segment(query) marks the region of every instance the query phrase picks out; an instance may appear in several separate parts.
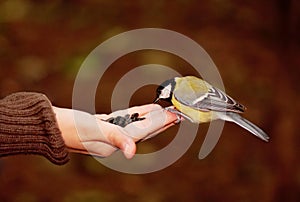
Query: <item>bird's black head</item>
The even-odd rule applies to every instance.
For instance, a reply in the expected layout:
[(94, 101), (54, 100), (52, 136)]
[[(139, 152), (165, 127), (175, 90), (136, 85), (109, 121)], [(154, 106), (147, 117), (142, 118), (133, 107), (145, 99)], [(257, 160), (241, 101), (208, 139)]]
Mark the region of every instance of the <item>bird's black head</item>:
[(157, 88), (156, 93), (156, 100), (153, 102), (156, 102), (161, 99), (164, 100), (165, 100), (171, 103), (171, 101), (173, 93), (175, 86), (176, 85), (175, 78), (173, 78), (165, 81)]

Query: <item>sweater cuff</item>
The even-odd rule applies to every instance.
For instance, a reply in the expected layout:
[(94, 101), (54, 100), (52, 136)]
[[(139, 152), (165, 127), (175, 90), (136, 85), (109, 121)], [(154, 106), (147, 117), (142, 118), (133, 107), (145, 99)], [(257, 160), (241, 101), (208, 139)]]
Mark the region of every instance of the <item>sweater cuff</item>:
[(56, 120), (55, 114), (53, 111), (51, 103), (45, 95), (38, 93), (22, 92), (10, 95), (0, 101), (0, 156), (5, 156), (19, 154), (36, 154), (45, 156), (48, 159), (55, 164), (60, 165), (67, 163), (69, 159), (67, 150)]

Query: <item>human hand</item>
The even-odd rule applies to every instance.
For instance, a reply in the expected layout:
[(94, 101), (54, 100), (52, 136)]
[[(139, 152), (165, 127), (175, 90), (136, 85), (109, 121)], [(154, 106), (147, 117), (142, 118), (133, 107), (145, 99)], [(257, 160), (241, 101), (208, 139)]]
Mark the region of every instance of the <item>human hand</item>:
[[(165, 110), (161, 106), (154, 104), (150, 104), (146, 105), (140, 106), (114, 112), (108, 115), (104, 114), (91, 115), (91, 114), (85, 112), (64, 108), (52, 107), (57, 116), (57, 121), (66, 145), (69, 149), (72, 152), (88, 154), (105, 157), (109, 156), (118, 149), (122, 150), (126, 158), (132, 158), (136, 151), (136, 147), (135, 142), (153, 137), (163, 131), (172, 126), (177, 119), (176, 115)], [(123, 116), (134, 113), (138, 113), (140, 117), (144, 117), (145, 119), (128, 124), (123, 128), (105, 121), (103, 121), (112, 117)]]

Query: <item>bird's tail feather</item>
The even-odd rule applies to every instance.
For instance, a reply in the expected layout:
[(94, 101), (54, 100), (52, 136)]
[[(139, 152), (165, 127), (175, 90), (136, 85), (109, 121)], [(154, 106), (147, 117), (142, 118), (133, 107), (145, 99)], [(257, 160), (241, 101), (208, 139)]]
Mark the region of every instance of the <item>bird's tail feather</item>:
[(254, 135), (267, 142), (269, 141), (269, 137), (264, 131), (254, 124), (241, 116), (239, 114), (230, 112), (227, 112), (225, 116), (227, 117), (223, 117), (225, 120), (233, 122), (237, 124), (250, 132)]

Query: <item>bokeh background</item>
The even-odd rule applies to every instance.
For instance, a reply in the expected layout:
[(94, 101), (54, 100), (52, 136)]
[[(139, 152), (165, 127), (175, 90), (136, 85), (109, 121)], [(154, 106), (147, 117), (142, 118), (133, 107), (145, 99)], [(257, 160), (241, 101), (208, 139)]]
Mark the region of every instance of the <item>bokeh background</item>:
[[(207, 1), (185, 0), (136, 1), (56, 0), (0, 0), (0, 97), (19, 91), (33, 91), (45, 93), (55, 105), (63, 107), (72, 107), (72, 89), (77, 72), (86, 56), (100, 43), (117, 34), (136, 28), (155, 27), (174, 30), (191, 38), (200, 44), (210, 55), (219, 69), (228, 93), (248, 107), (245, 116), (260, 126), (271, 136), (270, 143), (265, 143), (254, 137), (244, 130), (230, 123), (226, 123), (222, 136), (212, 153), (202, 161), (197, 158), (200, 147), (209, 124), (201, 124), (196, 140), (187, 153), (174, 164), (167, 168), (158, 172), (144, 175), (131, 175), (116, 172), (103, 166), (91, 157), (73, 154), (69, 163), (63, 166), (55, 166), (40, 156), (17, 156), (0, 159), (0, 201), (65, 201), (143, 201), (147, 202), (166, 201), (300, 201), (300, 165), (299, 156), (300, 140), (298, 126), (299, 101), (300, 29), (300, 2), (295, 0), (268, 0), (262, 1), (242, 0), (215, 0)], [(183, 60), (173, 55), (157, 51), (141, 51), (123, 56), (113, 64), (102, 81), (102, 91), (97, 97), (97, 113), (110, 113), (110, 97), (115, 83), (128, 71), (136, 66), (151, 63), (163, 64), (174, 68), (184, 75), (193, 74), (192, 68)], [(138, 153), (154, 151), (163, 147), (171, 141), (179, 126), (169, 129), (155, 139), (138, 145)], [(145, 86), (137, 91), (131, 99), (131, 105), (150, 103), (154, 98), (155, 86)]]

